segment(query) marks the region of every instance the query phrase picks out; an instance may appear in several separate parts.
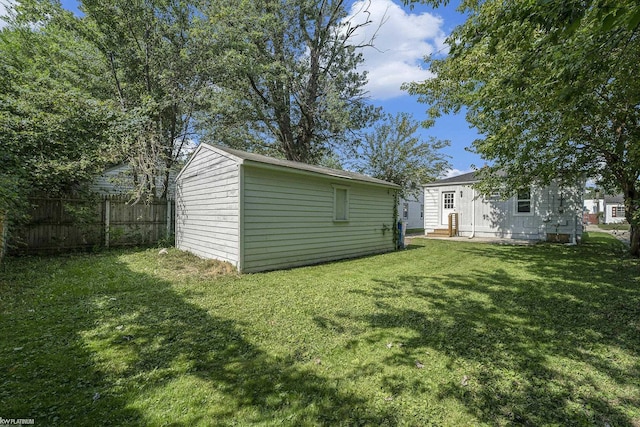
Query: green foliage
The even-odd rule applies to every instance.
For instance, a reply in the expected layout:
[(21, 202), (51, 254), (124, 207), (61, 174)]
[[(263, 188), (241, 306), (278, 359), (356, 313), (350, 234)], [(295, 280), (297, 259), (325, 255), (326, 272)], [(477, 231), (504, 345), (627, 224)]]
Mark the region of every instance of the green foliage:
[(512, 246), (416, 239), (406, 251), (323, 265), (261, 274), (237, 275), (229, 264), (203, 259), (175, 250), (117, 251), (63, 257), (7, 259), (0, 269), (0, 298), (3, 316), (0, 322), (0, 359), (2, 363), (0, 406), (13, 417), (35, 418), (40, 425), (278, 425), (593, 425), (632, 426), (640, 420), (638, 361), (640, 350), (638, 310), (640, 299), (637, 263), (616, 253), (612, 245), (618, 242), (606, 233), (593, 233), (582, 246), (541, 245)]
[(227, 72), (224, 78), (209, 88), (210, 107), (201, 118), (200, 126), (205, 133), (204, 140), (216, 143), (224, 143), (233, 147), (309, 163), (320, 163), (337, 145), (349, 144), (353, 137), (352, 132), (365, 127), (376, 118), (377, 110), (366, 102), (363, 88), (367, 77), (355, 70), (362, 60), (351, 37), (359, 25), (344, 20), (346, 14), (344, 2), (335, 0), (319, 2), (312, 0), (261, 1), (237, 1), (212, 4), (207, 13), (211, 16), (223, 16), (218, 22), (219, 37), (227, 40), (227, 49), (219, 59), (224, 65)]
[(12, 221), (20, 220), (27, 207), (26, 196), (34, 193), (59, 194), (75, 190), (111, 160), (109, 145), (108, 129), (114, 117), (105, 87), (98, 78), (105, 70), (99, 61), (93, 62), (96, 52), (53, 16), (63, 16), (64, 12), (58, 7), (44, 3), (26, 1), (14, 6), (9, 26), (0, 31), (0, 139), (3, 143), (0, 158), (0, 179), (3, 185), (0, 194), (0, 210), (10, 211)]
[(637, 222), (633, 223), (640, 198), (640, 83), (636, 77), (640, 71), (637, 53), (640, 49), (639, 29), (636, 20), (640, 9), (634, 1), (505, 2), (493, 1), (463, 3), (470, 15), (467, 22), (455, 29), (449, 38), (450, 54), (444, 59), (429, 60), (431, 69), (437, 78), (408, 85), (409, 92), (428, 104), (431, 118), (466, 108), (468, 120), (484, 137), (474, 142), (473, 149), (492, 163), (478, 172), (485, 179), (481, 189), (487, 192), (505, 182), (508, 188), (518, 188), (535, 182), (545, 184), (554, 179), (572, 183), (587, 176), (598, 177), (603, 189), (624, 193), (627, 219), (634, 224), (632, 235), (632, 253), (639, 254), (640, 235)]
[(175, 234), (171, 233), (166, 235), (157, 242), (157, 247), (160, 248), (166, 248), (175, 246)]
[[(103, 62), (107, 64), (110, 73), (109, 84), (121, 111), (121, 121), (112, 130), (119, 140), (122, 155), (134, 166), (137, 197), (166, 197), (170, 170), (181, 158), (182, 152), (193, 133), (193, 117), (196, 110), (202, 109), (204, 88), (213, 83), (218, 69), (212, 57), (216, 54), (217, 39), (211, 32), (209, 23), (203, 13), (201, 1), (171, 1), (159, 0), (140, 2), (117, 0), (109, 1), (85, 0), (80, 3), (85, 16), (72, 22), (77, 32), (97, 49)], [(163, 193), (156, 187), (157, 177), (163, 177)]]
[(433, 181), (450, 167), (446, 156), (438, 151), (444, 147), (449, 145), (449, 141), (440, 141), (432, 138), (428, 141), (422, 141), (415, 133), (420, 125), (405, 113), (401, 113), (395, 116), (389, 115), (385, 116), (359, 144), (352, 147), (351, 166), (359, 172), (400, 185), (402, 188), (401, 197), (418, 194), (422, 189), (421, 185)]

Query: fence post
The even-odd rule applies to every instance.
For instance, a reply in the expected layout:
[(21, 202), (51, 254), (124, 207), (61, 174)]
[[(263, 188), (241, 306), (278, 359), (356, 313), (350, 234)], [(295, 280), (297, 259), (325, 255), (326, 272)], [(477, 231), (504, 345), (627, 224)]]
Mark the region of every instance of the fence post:
[(105, 247), (107, 248), (109, 247), (110, 231), (110, 200), (107, 196), (105, 199), (105, 206), (104, 210), (105, 220), (104, 225), (105, 223)]
[(171, 213), (172, 209), (171, 208), (172, 206), (171, 199), (167, 197), (167, 205), (166, 226), (166, 237), (170, 236), (171, 232)]

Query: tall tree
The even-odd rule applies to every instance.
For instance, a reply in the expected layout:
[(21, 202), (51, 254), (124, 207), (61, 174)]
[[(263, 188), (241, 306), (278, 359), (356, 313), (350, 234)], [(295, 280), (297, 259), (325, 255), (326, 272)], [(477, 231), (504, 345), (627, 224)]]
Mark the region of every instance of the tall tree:
[(243, 148), (284, 156), (291, 160), (313, 163), (321, 161), (334, 146), (353, 140), (352, 132), (368, 125), (376, 116), (377, 110), (366, 102), (364, 90), (365, 74), (357, 72), (356, 67), (363, 60), (352, 37), (358, 27), (367, 23), (355, 24), (346, 20), (345, 2), (341, 0), (270, 0), (259, 2), (238, 0), (227, 2), (223, 14), (235, 17), (227, 20), (221, 31), (230, 44), (226, 53), (227, 77), (220, 84), (210, 87), (211, 107), (204, 127), (207, 139)]
[(439, 141), (432, 137), (429, 141), (423, 141), (416, 134), (420, 124), (407, 113), (401, 113), (395, 116), (387, 114), (364, 138), (358, 145), (353, 147), (350, 166), (359, 172), (400, 185), (402, 188), (401, 197), (418, 194), (422, 185), (434, 180), (450, 167), (447, 156), (438, 151), (448, 145), (449, 141)]
[(481, 170), (485, 191), (497, 185), (501, 178), (494, 172), (505, 170), (508, 188), (518, 188), (537, 182), (545, 184), (555, 178), (570, 183), (587, 176), (598, 177), (605, 189), (620, 191), (624, 194), (626, 217), (631, 225), (631, 253), (640, 255), (640, 84), (639, 39), (640, 5), (632, 0), (573, 0), (561, 2), (544, 2), (487, 0), (462, 2), (470, 18), (449, 36), (450, 54), (444, 59), (428, 60), (436, 78), (408, 85), (407, 90), (429, 105), (429, 114), (432, 119), (444, 113), (457, 112), (466, 107), (467, 120), (485, 136), (474, 142), (473, 149), (493, 164)]
[[(203, 2), (182, 0), (81, 0), (81, 9), (86, 16), (76, 19), (75, 28), (96, 47), (109, 67), (112, 92), (119, 105), (124, 120), (114, 129), (120, 137), (124, 156), (132, 162), (137, 188), (137, 196), (166, 197), (170, 171), (180, 157), (181, 150), (193, 135), (193, 115), (203, 104), (203, 89), (211, 84), (217, 68), (212, 58), (216, 55), (216, 38), (212, 35), (210, 23), (203, 14), (202, 7)], [(156, 186), (158, 174), (163, 177), (162, 189)]]
[(57, 18), (64, 14), (59, 5), (25, 1), (16, 5), (10, 10), (9, 25), (0, 31), (0, 142), (2, 149), (0, 153), (0, 210), (11, 211), (13, 219), (24, 210), (27, 196), (37, 193), (55, 194), (68, 192), (86, 181), (113, 159), (107, 131), (114, 120), (113, 105), (110, 101), (107, 88), (97, 77), (105, 74), (107, 70), (100, 61), (96, 61), (96, 51), (72, 32)]

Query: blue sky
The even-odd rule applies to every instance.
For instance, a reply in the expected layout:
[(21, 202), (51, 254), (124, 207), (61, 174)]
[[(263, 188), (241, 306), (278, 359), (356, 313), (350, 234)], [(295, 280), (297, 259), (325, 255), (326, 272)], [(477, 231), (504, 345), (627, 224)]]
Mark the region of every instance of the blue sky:
[[(427, 106), (417, 102), (416, 98), (408, 95), (400, 90), (402, 82), (421, 81), (431, 76), (421, 59), (427, 54), (433, 53), (445, 55), (448, 50), (444, 40), (456, 26), (464, 22), (466, 18), (456, 10), (460, 0), (453, 0), (447, 6), (435, 9), (421, 4), (414, 5), (413, 9), (403, 5), (401, 0), (354, 0), (351, 9), (352, 17), (356, 22), (364, 16), (363, 9), (367, 9), (369, 19), (374, 21), (358, 36), (367, 41), (376, 32), (374, 42), (375, 48), (367, 48), (363, 50), (365, 61), (362, 68), (368, 71), (369, 79), (368, 90), (371, 98), (371, 102), (390, 113), (405, 112), (412, 114), (415, 119), (421, 121), (425, 119)], [(440, 118), (432, 128), (419, 130), (425, 139), (431, 136), (452, 141), (450, 146), (443, 151), (450, 156), (452, 169), (447, 176), (460, 174), (471, 170), (471, 165), (481, 166), (483, 162), (480, 157), (465, 150), (479, 135), (470, 128), (463, 115), (449, 115)], [(77, 13), (77, 0), (61, 0), (64, 7)]]
[[(370, 48), (363, 50), (365, 61), (362, 67), (369, 72), (369, 83), (368, 87), (373, 103), (383, 107), (388, 113), (406, 112), (411, 113), (415, 119), (421, 121), (426, 118), (427, 105), (418, 103), (415, 97), (411, 97), (399, 89), (403, 82), (422, 81), (432, 76), (422, 60), (425, 54), (446, 55), (447, 47), (444, 41), (454, 28), (465, 21), (466, 17), (457, 11), (459, 1), (451, 1), (447, 6), (434, 9), (424, 5), (415, 5), (413, 9), (405, 6), (399, 0), (366, 0), (353, 2), (352, 11), (355, 20), (363, 8), (368, 8), (369, 17), (373, 22), (360, 36), (362, 40), (368, 40), (377, 31), (374, 41), (375, 49)], [(425, 139), (430, 136), (451, 141), (451, 146), (444, 150), (450, 157), (452, 169), (447, 176), (456, 175), (470, 171), (472, 165), (481, 166), (484, 162), (479, 156), (465, 150), (478, 136), (477, 132), (470, 128), (463, 115), (442, 116), (431, 129), (423, 129), (419, 132)], [(382, 26), (377, 25), (384, 20)]]

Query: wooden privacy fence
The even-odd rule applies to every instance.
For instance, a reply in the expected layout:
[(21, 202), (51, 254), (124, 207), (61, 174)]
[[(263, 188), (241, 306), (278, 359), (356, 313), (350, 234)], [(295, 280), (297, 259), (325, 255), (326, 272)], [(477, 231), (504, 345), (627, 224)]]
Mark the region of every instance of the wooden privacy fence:
[(118, 197), (106, 197), (96, 200), (65, 198), (45, 198), (31, 199), (32, 209), (29, 222), (12, 231), (9, 252), (21, 254), (30, 253), (50, 253), (106, 247), (145, 245), (155, 244), (162, 239), (172, 236), (175, 229), (175, 203), (171, 200), (160, 200), (149, 203), (128, 204), (128, 198)]

